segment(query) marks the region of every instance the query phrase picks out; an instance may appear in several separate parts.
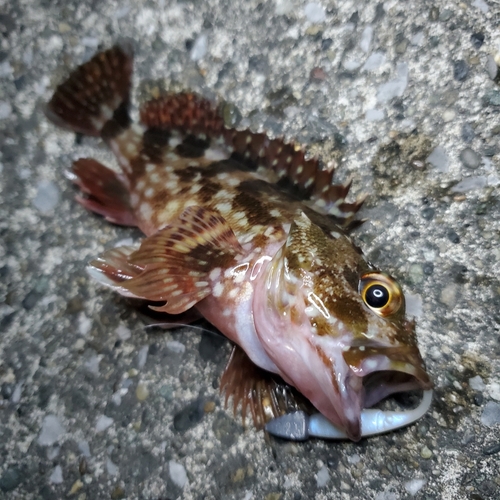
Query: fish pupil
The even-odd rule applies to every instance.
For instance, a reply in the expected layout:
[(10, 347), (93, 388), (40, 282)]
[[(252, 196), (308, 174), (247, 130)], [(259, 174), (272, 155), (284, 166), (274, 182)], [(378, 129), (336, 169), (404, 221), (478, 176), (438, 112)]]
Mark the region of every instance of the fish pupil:
[(366, 302), (370, 307), (377, 308), (381, 308), (385, 306), (388, 302), (390, 297), (389, 292), (386, 287), (377, 284), (369, 287), (366, 291), (365, 298)]

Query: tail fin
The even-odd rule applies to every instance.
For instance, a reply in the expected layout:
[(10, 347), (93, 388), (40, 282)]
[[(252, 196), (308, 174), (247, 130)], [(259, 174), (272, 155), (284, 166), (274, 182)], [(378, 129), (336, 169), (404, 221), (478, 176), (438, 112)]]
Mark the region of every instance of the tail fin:
[(130, 125), (130, 118), (128, 113), (130, 88), (133, 62), (133, 52), (130, 44), (121, 44), (95, 55), (91, 60), (76, 68), (65, 82), (58, 86), (47, 107), (46, 113), (49, 119), (57, 125), (86, 135), (101, 136), (105, 138), (113, 137)]

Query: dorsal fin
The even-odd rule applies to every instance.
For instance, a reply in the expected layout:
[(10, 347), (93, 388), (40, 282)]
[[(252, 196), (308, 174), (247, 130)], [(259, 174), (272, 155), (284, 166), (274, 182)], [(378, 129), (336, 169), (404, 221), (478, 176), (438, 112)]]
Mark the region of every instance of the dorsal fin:
[(263, 173), (268, 179), (297, 197), (305, 201), (308, 206), (319, 213), (332, 217), (337, 224), (352, 229), (353, 219), (364, 200), (346, 204), (345, 199), (349, 191), (350, 183), (345, 185), (332, 184), (334, 168), (324, 168), (316, 157), (307, 159), (303, 149), (294, 142), (286, 142), (280, 138), (271, 139), (265, 133), (255, 133), (248, 130), (238, 130), (225, 127), (219, 109), (210, 101), (192, 93), (181, 93), (167, 95), (147, 102), (140, 108), (141, 123), (151, 128), (167, 130), (177, 130), (184, 134), (196, 135), (206, 139), (222, 139), (232, 157), (250, 169)]
[(176, 94), (169, 94), (156, 99), (151, 100), (143, 104), (140, 109), (140, 121), (149, 128), (169, 130), (178, 130), (185, 134), (189, 134), (198, 135), (202, 134), (208, 137), (213, 137), (220, 136), (224, 127), (223, 119), (220, 115), (219, 110), (209, 101), (200, 97), (193, 93), (184, 92)]

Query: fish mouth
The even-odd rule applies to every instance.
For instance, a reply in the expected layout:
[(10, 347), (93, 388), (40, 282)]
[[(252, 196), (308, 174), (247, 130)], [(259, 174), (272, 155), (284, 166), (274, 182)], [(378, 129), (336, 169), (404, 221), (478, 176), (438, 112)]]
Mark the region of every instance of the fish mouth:
[[(424, 363), (417, 347), (401, 346), (394, 347), (352, 347), (343, 353), (343, 357), (350, 371), (349, 376), (352, 386), (358, 386), (361, 390), (361, 408), (368, 408), (374, 405), (391, 394), (421, 389), (425, 391), (432, 388), (433, 384), (425, 369)], [(354, 440), (361, 438), (359, 421), (349, 422), (346, 432)]]

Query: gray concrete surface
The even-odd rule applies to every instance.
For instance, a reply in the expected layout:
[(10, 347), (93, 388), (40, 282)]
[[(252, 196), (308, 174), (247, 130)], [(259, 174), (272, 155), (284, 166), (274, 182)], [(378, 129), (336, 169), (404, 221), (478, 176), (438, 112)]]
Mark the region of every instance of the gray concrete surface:
[[(386, 2), (322, 0), (317, 4), (296, 0), (126, 1), (10, 0), (0, 6), (0, 140), (1, 144), (0, 291), (0, 499), (9, 499), (307, 499), (500, 499), (500, 194), (500, 76), (500, 6), (497, 0)], [(135, 231), (113, 226), (81, 209), (73, 200), (74, 190), (62, 174), (74, 158), (93, 155), (111, 166), (114, 160), (98, 140), (77, 137), (52, 126), (41, 113), (56, 84), (75, 66), (123, 36), (136, 41), (136, 82), (165, 78), (168, 85), (189, 88), (234, 104), (228, 120), (254, 129), (297, 138), (326, 160), (340, 163), (338, 179), (353, 178), (353, 194), (370, 194), (362, 215), (370, 219), (355, 236), (372, 260), (399, 278), (410, 297), (423, 353), (437, 388), (431, 412), (412, 428), (353, 444), (313, 441), (297, 444), (269, 440), (224, 409), (216, 386), (230, 348), (215, 337), (189, 329), (167, 332), (147, 332), (143, 320), (126, 301), (94, 284), (84, 272), (85, 262), (120, 241), (141, 236)]]

